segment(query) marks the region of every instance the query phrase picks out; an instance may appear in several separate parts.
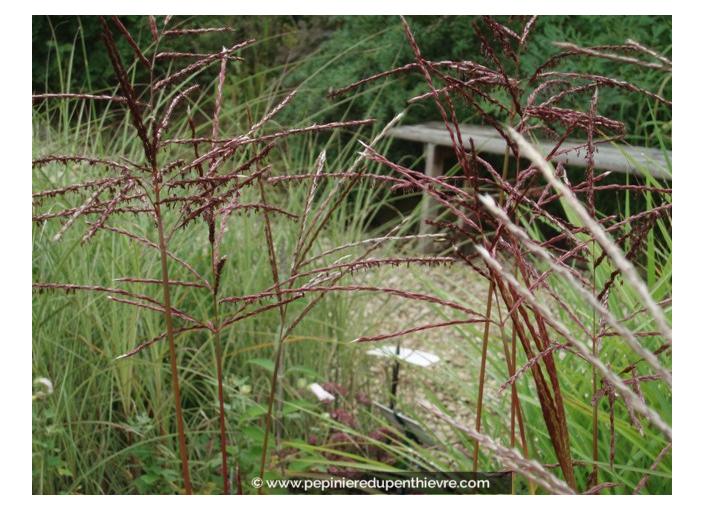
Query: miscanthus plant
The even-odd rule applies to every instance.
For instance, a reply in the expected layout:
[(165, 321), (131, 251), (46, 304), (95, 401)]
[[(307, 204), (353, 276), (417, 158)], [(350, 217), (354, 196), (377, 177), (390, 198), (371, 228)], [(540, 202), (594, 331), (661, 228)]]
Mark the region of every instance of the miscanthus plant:
[[(333, 97), (397, 73), (417, 73), (429, 90), (408, 102), (432, 101), (453, 143), (454, 175), (433, 177), (390, 160), (370, 147), (363, 152), (368, 159), (385, 165), (405, 182), (396, 188), (422, 192), (440, 204), (441, 213), (431, 223), (453, 237), (456, 244), (449, 254), (489, 283), (485, 306), (477, 309), (459, 303), (444, 312), (449, 326), (464, 318), (482, 322), (483, 335), (478, 338), (481, 360), (476, 379), (474, 424), (460, 422), (438, 402), (421, 402), (428, 412), (474, 442), (468, 466), (477, 471), (491, 467), (479, 463), (481, 451), (492, 455), (502, 466), (526, 475), (532, 492), (536, 484), (553, 493), (600, 492), (619, 485), (626, 491), (640, 492), (672, 446), (671, 409), (661, 402), (672, 402), (671, 258), (672, 188), (651, 176), (652, 170), (671, 174), (671, 168), (643, 168), (634, 163), (641, 175), (611, 183), (594, 168), (594, 156), (602, 146), (625, 138), (623, 123), (599, 115), (599, 94), (606, 89), (645, 96), (652, 109), (672, 107), (670, 100), (617, 78), (576, 73), (579, 58), (606, 58), (633, 70), (662, 73), (665, 81), (672, 71), (672, 61), (631, 39), (618, 46), (584, 48), (569, 44), (557, 45), (563, 50), (525, 75), (521, 63), (537, 17), (512, 18), (504, 23), (485, 16), (473, 26), (484, 53), (463, 61), (429, 61), (422, 56), (422, 41), (416, 41), (406, 20), (402, 21), (417, 60), (333, 92)], [(643, 466), (645, 474), (630, 486), (613, 475), (614, 463), (630, 464), (630, 458), (614, 458), (619, 444), (614, 422), (624, 419), (636, 433), (650, 438), (652, 465)], [(505, 371), (499, 392), (511, 391), (509, 409), (491, 409), (507, 419), (508, 437), (492, 437), (484, 432), (487, 358), (503, 359)], [(531, 459), (525, 408), (517, 388), (528, 376), (558, 465), (548, 467), (542, 458)], [(591, 409), (591, 459), (574, 459), (575, 442), (581, 445), (586, 438), (574, 436), (585, 430), (578, 417), (571, 420), (564, 389), (570, 378), (579, 377), (577, 369), (591, 373), (591, 391), (577, 396), (579, 408)], [(499, 167), (480, 156), (460, 120), (479, 117), (506, 141), (506, 153)], [(587, 159), (586, 172), (568, 172), (559, 155)], [(618, 196), (625, 206), (602, 213), (597, 207), (602, 196), (612, 201)], [(542, 153), (530, 142), (537, 137), (552, 144), (550, 151)], [(570, 138), (582, 138), (581, 146), (567, 143)], [(654, 132), (666, 146), (654, 121)], [(640, 211), (630, 209), (635, 202), (641, 203)], [(549, 471), (559, 467), (561, 478)]]
[[(193, 493), (189, 465), (189, 448), (180, 385), (179, 350), (184, 348), (193, 332), (208, 334), (215, 347), (214, 378), (217, 382), (223, 493), (242, 490), (239, 468), (228, 463), (229, 436), (223, 382), (223, 354), (221, 334), (227, 328), (270, 310), (279, 311), (280, 325), (275, 344), (275, 361), (265, 419), (260, 474), (266, 469), (271, 429), (280, 442), (281, 381), (286, 339), (328, 292), (359, 290), (339, 283), (351, 271), (407, 261), (403, 258), (383, 259), (370, 256), (383, 243), (396, 238), (399, 227), (380, 237), (335, 248), (320, 249), (317, 240), (353, 189), (371, 180), (395, 180), (367, 174), (362, 155), (342, 169), (327, 172), (325, 152), (318, 156), (313, 167), (292, 175), (280, 172), (274, 155), (278, 140), (302, 134), (363, 127), (373, 120), (347, 121), (283, 130), (277, 128), (273, 118), (295, 98), (295, 90), (258, 119), (250, 118), (248, 129), (236, 134), (223, 132), (222, 121), (228, 72), (254, 39), (243, 41), (209, 54), (175, 52), (172, 41), (214, 32), (229, 33), (231, 29), (171, 27), (171, 17), (149, 18), (149, 41), (139, 41), (118, 17), (100, 17), (102, 36), (118, 86), (114, 94), (63, 93), (32, 96), (38, 108), (45, 102), (107, 102), (121, 107), (128, 129), (140, 148), (137, 154), (40, 154), (31, 164), (47, 173), (69, 173), (70, 184), (33, 193), (33, 218), (56, 241), (60, 241), (70, 229), (83, 229), (82, 245), (101, 235), (118, 235), (158, 255), (159, 271), (121, 275), (114, 284), (34, 281), (34, 291), (90, 292), (162, 317), (164, 331), (154, 338), (147, 338), (114, 361), (122, 364), (157, 342), (167, 342), (184, 493)], [(222, 294), (228, 271), (248, 271), (227, 266), (228, 254), (223, 252), (223, 239), (247, 222), (256, 220), (260, 226), (261, 254), (269, 266), (270, 284), (255, 295)], [(217, 72), (213, 90), (209, 108), (200, 99), (197, 112), (191, 110), (192, 97), (198, 93), (202, 71), (214, 67)], [(294, 183), (306, 187), (305, 200), (290, 211), (277, 204), (281, 185)], [(275, 246), (273, 224), (287, 221), (297, 232), (295, 246)], [(205, 246), (191, 246), (184, 255), (171, 247), (190, 231), (193, 244), (205, 240)], [(342, 262), (334, 259), (351, 246), (362, 250)], [(121, 55), (115, 38), (124, 38), (133, 52)], [(149, 77), (143, 84), (133, 79), (137, 66)], [(207, 312), (198, 306), (187, 305), (205, 300), (211, 303)], [(207, 251), (208, 264), (200, 263), (201, 251)], [(175, 292), (186, 298), (175, 305)], [(374, 146), (384, 134), (383, 130), (370, 144)]]
[[(563, 44), (563, 51), (524, 76), (521, 64), (536, 18), (517, 18), (503, 24), (486, 17), (475, 28), (484, 49), (483, 58), (449, 63), (427, 61), (407, 24), (405, 30), (417, 60), (341, 90), (338, 94), (399, 72), (416, 72), (429, 91), (409, 101), (432, 101), (453, 141), (456, 174), (434, 178), (389, 160), (377, 147), (384, 130), (343, 168), (327, 169), (325, 152), (308, 168), (288, 173), (277, 155), (279, 140), (302, 134), (363, 127), (372, 121), (337, 122), (285, 130), (277, 128), (275, 116), (296, 98), (293, 92), (234, 134), (225, 119), (228, 75), (253, 41), (239, 42), (209, 54), (177, 52), (172, 42), (213, 32), (229, 34), (229, 29), (177, 28), (169, 17), (149, 19), (148, 41), (140, 40), (116, 17), (99, 20), (117, 84), (116, 93), (34, 95), (36, 108), (59, 101), (66, 103), (104, 102), (120, 107), (139, 150), (123, 153), (38, 154), (32, 166), (48, 175), (63, 172), (62, 185), (33, 194), (34, 218), (45, 234), (59, 241), (72, 229), (82, 229), (84, 244), (100, 236), (120, 236), (157, 256), (158, 268), (120, 276), (115, 283), (35, 282), (36, 291), (90, 292), (159, 318), (162, 332), (135, 345), (114, 362), (125, 363), (156, 343), (167, 342), (184, 492), (191, 493), (188, 434), (179, 383), (186, 367), (179, 365), (179, 355), (198, 333), (214, 345), (213, 379), (216, 383), (223, 492), (241, 492), (239, 466), (232, 464), (232, 438), (223, 388), (223, 334), (228, 328), (270, 311), (279, 315), (270, 385), (265, 403), (260, 476), (266, 471), (271, 442), (278, 448), (283, 438), (281, 415), (285, 349), (292, 332), (328, 293), (375, 293), (426, 304), (440, 310), (439, 322), (410, 326), (391, 334), (372, 334), (356, 341), (378, 341), (441, 327), (478, 328), (479, 371), (476, 375), (473, 424), (461, 422), (437, 400), (422, 402), (427, 412), (473, 443), (460, 465), (468, 470), (512, 468), (549, 493), (604, 492), (618, 483), (630, 492), (641, 492), (671, 450), (670, 402), (671, 398), (671, 188), (644, 173), (623, 184), (594, 171), (593, 158), (600, 145), (623, 138), (623, 125), (599, 114), (599, 96), (605, 88), (643, 95), (656, 110), (672, 106), (667, 99), (616, 78), (575, 73), (578, 58), (606, 58), (630, 67), (669, 75), (672, 62), (632, 40), (615, 47), (583, 48)], [(318, 241), (353, 191), (371, 183), (427, 194), (446, 211), (432, 222), (453, 236), (458, 247), (441, 256), (373, 256), (383, 244), (410, 240), (404, 223), (379, 236), (332, 247)], [(383, 264), (453, 264), (487, 280), (489, 291), (481, 308), (452, 297), (345, 280), (352, 273)], [(270, 280), (261, 290), (247, 295), (234, 289), (227, 276), (247, 268), (229, 266), (224, 241), (246, 226), (256, 225)], [(473, 116), (494, 127), (507, 143), (505, 158), (498, 166), (478, 154), (459, 120)], [(635, 483), (612, 476), (614, 463), (626, 463), (619, 450), (626, 427), (630, 438), (643, 433), (651, 461)], [(509, 409), (485, 409), (487, 362), (499, 358), (505, 366), (500, 392), (510, 392)], [(557, 464), (552, 465), (530, 447), (529, 398), (535, 399)], [(572, 135), (586, 140), (578, 150), (591, 164), (578, 176), (555, 162)], [(281, 206), (281, 187), (299, 183), (304, 191), (299, 204)], [(622, 211), (599, 212), (601, 197), (626, 196)], [(492, 436), (485, 425), (495, 415), (505, 416), (507, 437)], [(580, 369), (590, 373), (589, 393), (574, 392), (571, 380)], [(274, 238), (278, 223), (296, 233), (294, 242), (284, 246)], [(540, 155), (529, 142), (535, 134), (552, 141), (552, 151)], [(411, 442), (389, 447), (397, 455), (426, 456)], [(590, 414), (586, 427), (569, 409), (574, 405)], [(121, 55), (114, 39), (123, 37), (133, 52)], [(388, 176), (368, 173), (376, 164), (390, 168)], [(578, 455), (587, 429), (590, 456)], [(203, 81), (214, 68), (214, 85)], [(432, 458), (426, 467), (439, 468)]]

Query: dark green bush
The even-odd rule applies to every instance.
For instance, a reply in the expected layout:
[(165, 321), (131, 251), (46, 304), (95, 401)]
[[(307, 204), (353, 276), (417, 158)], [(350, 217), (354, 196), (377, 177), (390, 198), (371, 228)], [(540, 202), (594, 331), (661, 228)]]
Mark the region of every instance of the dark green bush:
[[(261, 70), (284, 67), (287, 72), (286, 88), (300, 87), (309, 93), (300, 94), (282, 119), (290, 123), (314, 115), (321, 121), (337, 119), (344, 113), (357, 117), (370, 116), (386, 120), (405, 108), (407, 99), (426, 91), (425, 85), (417, 74), (391, 78), (333, 102), (324, 99), (327, 92), (351, 84), (357, 80), (413, 61), (413, 54), (398, 17), (388, 16), (200, 16), (190, 19), (189, 26), (210, 26), (217, 17), (217, 24), (231, 26), (238, 40), (256, 35), (259, 42), (248, 51), (254, 52), (238, 70), (239, 75), (258, 77), (257, 88), (266, 87), (268, 75)], [(96, 16), (34, 16), (33, 21), (33, 89), (36, 93), (87, 90), (95, 91), (113, 87)], [(603, 46), (622, 44), (629, 37), (667, 56), (671, 55), (672, 16), (545, 16), (538, 19), (533, 38), (521, 60), (520, 75), (529, 76), (538, 63), (559, 52), (553, 42), (570, 42), (578, 45)], [(469, 60), (486, 63), (474, 25), (482, 31), (483, 21), (477, 16), (413, 16), (408, 19), (426, 60)], [(586, 74), (600, 74), (628, 81), (642, 88), (671, 97), (671, 81), (662, 79), (662, 74), (604, 59), (582, 58), (579, 71)], [(600, 94), (600, 113), (627, 124), (629, 133), (636, 135), (653, 120), (649, 105), (640, 95), (604, 90)], [(197, 52), (232, 43), (233, 33), (217, 33), (198, 38), (176, 38), (169, 50)], [(411, 108), (405, 122), (414, 123), (435, 119), (432, 104), (417, 104)], [(149, 37), (149, 31), (144, 17), (126, 15), (122, 20), (137, 37)], [(658, 111), (655, 118), (665, 125), (671, 120), (666, 112)], [(186, 21), (186, 17), (175, 17), (171, 24), (176, 27)], [(375, 87), (386, 86), (384, 95), (374, 94)], [(118, 44), (128, 53), (127, 42), (118, 38)], [(477, 121), (468, 112), (465, 121)]]

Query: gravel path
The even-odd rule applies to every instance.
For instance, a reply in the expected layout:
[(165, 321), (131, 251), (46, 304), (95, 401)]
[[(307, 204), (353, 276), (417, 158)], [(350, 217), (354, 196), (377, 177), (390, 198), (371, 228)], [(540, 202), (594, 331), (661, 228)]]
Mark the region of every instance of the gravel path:
[[(445, 444), (449, 442), (458, 445), (456, 434), (447, 426), (415, 403), (432, 395), (454, 420), (474, 427), (478, 377), (480, 369), (482, 335), (484, 324), (480, 323), (437, 328), (406, 334), (401, 337), (360, 345), (360, 349), (368, 350), (386, 345), (394, 347), (399, 343), (401, 347), (429, 352), (440, 357), (440, 362), (430, 367), (418, 367), (405, 362), (401, 363), (399, 390), (399, 400), (404, 414), (413, 415)], [(359, 284), (375, 285), (441, 297), (484, 314), (489, 283), (463, 264), (447, 266), (435, 266), (385, 267), (357, 277)], [(364, 335), (369, 336), (388, 334), (421, 326), (455, 320), (465, 320), (467, 316), (458, 311), (436, 304), (373, 292), (369, 297), (358, 320), (367, 326)], [(496, 357), (496, 353), (504, 351), (500, 341), (501, 329), (492, 325), (492, 344), (489, 349), (489, 366), (496, 366), (495, 370), (488, 369), (484, 397), (484, 412), (499, 417), (496, 410), (508, 408), (507, 395), (497, 398), (497, 390), (507, 377), (504, 357)], [(379, 358), (371, 358), (371, 371), (379, 389), (377, 397), (383, 404), (388, 404), (392, 361)]]

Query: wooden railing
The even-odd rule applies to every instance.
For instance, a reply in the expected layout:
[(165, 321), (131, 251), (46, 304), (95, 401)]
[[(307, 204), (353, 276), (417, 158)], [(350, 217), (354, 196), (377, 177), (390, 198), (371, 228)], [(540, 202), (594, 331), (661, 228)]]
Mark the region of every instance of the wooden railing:
[[(646, 173), (657, 179), (672, 179), (668, 162), (672, 160), (672, 152), (617, 143), (603, 143), (598, 145), (593, 156), (594, 168), (599, 171), (609, 171), (639, 175)], [(445, 147), (453, 147), (453, 140), (444, 124), (436, 122), (416, 125), (404, 126), (391, 129), (388, 135), (394, 138), (414, 141), (424, 144), (425, 166), (425, 174), (436, 178), (443, 173), (444, 161), (447, 156), (453, 154)], [(476, 153), (505, 154), (507, 144), (504, 138), (492, 127), (471, 125), (461, 125), (462, 144), (466, 151), (470, 149), (469, 140), (472, 139)], [(557, 154), (551, 157), (553, 164), (558, 162), (577, 167), (587, 167), (587, 142), (583, 140), (566, 139), (562, 144)], [(424, 220), (434, 218), (437, 204), (424, 195), (421, 212), (421, 233), (429, 233), (432, 229)], [(547, 156), (555, 145), (548, 142), (538, 142), (538, 149)], [(425, 243), (421, 243), (421, 250), (427, 252), (431, 248)]]

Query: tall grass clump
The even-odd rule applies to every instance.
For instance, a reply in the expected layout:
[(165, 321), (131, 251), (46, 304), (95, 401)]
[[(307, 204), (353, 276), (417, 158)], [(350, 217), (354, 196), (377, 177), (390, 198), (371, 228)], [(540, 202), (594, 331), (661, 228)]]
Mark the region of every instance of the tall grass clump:
[[(452, 173), (435, 178), (391, 160), (369, 146), (363, 150), (366, 159), (385, 165), (404, 182), (396, 187), (423, 193), (440, 205), (440, 214), (429, 222), (454, 240), (447, 253), (458, 262), (456, 271), (469, 271), (488, 282), (484, 304), (460, 302), (460, 296), (438, 296), (454, 303), (453, 309), (436, 304), (437, 313), (468, 340), (466, 348), (475, 359), (470, 387), (462, 390), (471, 406), (472, 424), (457, 419), (447, 405), (431, 394), (419, 402), (427, 419), (452, 428), (456, 440), (435, 458), (471, 470), (511, 469), (527, 478), (526, 490), (559, 493), (640, 492), (650, 483), (657, 490), (668, 490), (672, 398), (671, 263), (672, 189), (669, 181), (652, 175), (671, 175), (671, 169), (633, 164), (635, 173), (613, 183), (593, 165), (598, 147), (626, 139), (624, 124), (599, 114), (600, 90), (613, 89), (642, 98), (652, 110), (671, 108), (671, 100), (613, 77), (579, 73), (579, 58), (604, 58), (632, 68), (661, 73), (665, 84), (672, 71), (671, 60), (633, 40), (609, 48), (558, 44), (562, 51), (523, 75), (521, 61), (538, 19), (534, 17), (511, 18), (504, 23), (485, 16), (473, 25), (483, 55), (456, 61), (433, 61), (426, 59), (407, 22), (402, 20), (416, 61), (370, 77), (332, 93), (333, 97), (397, 73), (416, 73), (428, 91), (408, 101), (433, 103), (453, 143)], [(477, 115), (506, 141), (506, 153), (498, 165), (482, 157), (461, 121)], [(554, 158), (563, 155), (587, 160), (586, 170), (577, 172)], [(667, 154), (662, 128), (653, 114), (651, 139)], [(546, 154), (536, 150), (533, 139), (550, 140), (551, 148)], [(598, 210), (601, 196), (611, 201), (606, 212)], [(578, 147), (567, 143), (572, 137), (584, 140)]]
[[(223, 493), (243, 492), (241, 465), (259, 456), (255, 473), (268, 470), (272, 442), (278, 452), (287, 408), (283, 391), (288, 360), (287, 345), (303, 340), (291, 334), (335, 291), (356, 291), (340, 282), (349, 273), (400, 260), (372, 259), (371, 254), (400, 230), (396, 228), (366, 242), (352, 255), (338, 256), (360, 246), (352, 242), (335, 249), (328, 236), (330, 223), (345, 227), (346, 217), (364, 206), (373, 194), (358, 193), (368, 181), (385, 179), (368, 174), (361, 155), (344, 163), (345, 148), (329, 163), (323, 150), (309, 166), (294, 167), (278, 144), (297, 135), (296, 146), (312, 147), (305, 137), (343, 129), (353, 138), (373, 120), (343, 121), (287, 129), (278, 127), (274, 117), (295, 99), (296, 91), (283, 95), (256, 118), (246, 105), (243, 125), (226, 113), (228, 73), (255, 39), (232, 44), (214, 53), (189, 53), (171, 50), (175, 40), (209, 33), (230, 34), (229, 28), (187, 28), (164, 18), (149, 17), (148, 40), (140, 39), (118, 18), (99, 18), (103, 40), (117, 84), (115, 90), (96, 93), (71, 91), (33, 96), (37, 143), (49, 138), (58, 112), (66, 137), (48, 147), (71, 151), (55, 153), (34, 145), (35, 191), (33, 195), (35, 256), (33, 289), (38, 293), (89, 294), (90, 299), (35, 297), (53, 308), (49, 315), (35, 308), (35, 333), (50, 341), (52, 350), (35, 345), (35, 370), (47, 374), (59, 372), (76, 384), (69, 394), (37, 391), (38, 401), (55, 399), (52, 411), (35, 405), (35, 428), (44, 432), (34, 442), (35, 491), (44, 492), (93, 490), (111, 492), (125, 472), (140, 491), (204, 492), (206, 481), (193, 482), (192, 473), (217, 466)], [(106, 427), (126, 446), (90, 466), (81, 463), (78, 431), (90, 423)], [(209, 458), (215, 446), (189, 428), (201, 428), (204, 414), (206, 426), (217, 422), (219, 459)], [(105, 407), (90, 408), (96, 418), (83, 418), (90, 402), (79, 395), (106, 390)], [(269, 385), (263, 402), (254, 400), (248, 372)], [(60, 367), (40, 355), (58, 348), (69, 354), (67, 365)], [(216, 67), (216, 82), (209, 87), (197, 82), (204, 69)], [(273, 348), (273, 358), (259, 355), (243, 366), (236, 361), (266, 347)], [(179, 476), (169, 454), (174, 439), (179, 453)], [(248, 428), (254, 416), (264, 418), (261, 434)], [(65, 250), (44, 249), (48, 240), (69, 243)], [(93, 372), (88, 365), (97, 352), (103, 368)], [(115, 38), (124, 38), (131, 54), (120, 53)], [(273, 321), (277, 326), (273, 338), (260, 329)], [(115, 258), (107, 270), (99, 266), (107, 253)], [(246, 442), (258, 443), (246, 452), (238, 442), (246, 434)], [(103, 296), (126, 310), (122, 313), (105, 303)], [(309, 366), (290, 366), (294, 370), (316, 374)], [(264, 334), (268, 337), (255, 344), (245, 338)], [(145, 72), (150, 78), (143, 83), (132, 78)], [(216, 406), (210, 407), (211, 387), (215, 387)], [(161, 386), (167, 368), (170, 390)], [(383, 130), (370, 143), (375, 146), (382, 138)], [(75, 382), (80, 374), (91, 374), (81, 383)], [(109, 440), (92, 448), (108, 448)], [(232, 431), (232, 422), (244, 428)]]

